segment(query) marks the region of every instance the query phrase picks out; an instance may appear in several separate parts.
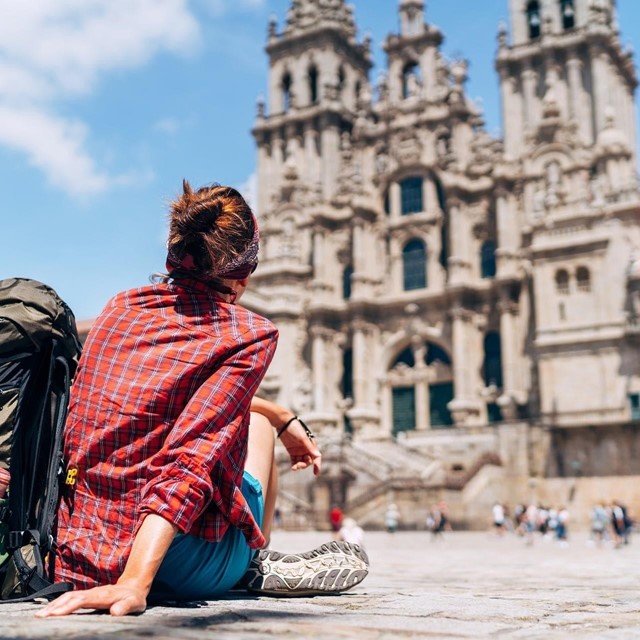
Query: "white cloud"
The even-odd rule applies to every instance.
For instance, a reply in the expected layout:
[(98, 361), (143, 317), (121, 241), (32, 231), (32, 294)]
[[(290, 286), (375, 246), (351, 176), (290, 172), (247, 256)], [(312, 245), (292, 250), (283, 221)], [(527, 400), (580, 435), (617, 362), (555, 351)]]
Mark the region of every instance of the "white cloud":
[(86, 128), (84, 124), (62, 119), (41, 110), (33, 109), (29, 110), (0, 106), (0, 143), (26, 155), (29, 162), (46, 173), (51, 183), (74, 195), (88, 194), (101, 191), (108, 186), (109, 178), (97, 170), (93, 161), (83, 148), (86, 135)]
[(245, 199), (256, 215), (260, 212), (257, 211), (258, 201), (258, 187), (257, 174), (255, 171), (243, 182), (237, 188), (240, 193)]
[(193, 121), (186, 119), (180, 119), (172, 117), (166, 117), (157, 121), (153, 126), (154, 129), (162, 133), (169, 135), (174, 135), (185, 128), (191, 125)]
[(0, 0), (0, 143), (24, 154), (32, 165), (41, 168), (51, 183), (74, 195), (95, 193), (127, 180), (126, 176), (109, 176), (100, 171), (86, 149), (87, 127), (82, 123), (56, 115), (56, 104), (92, 91), (103, 74), (118, 69), (140, 67), (160, 52), (189, 53), (200, 45), (200, 29), (185, 0)]

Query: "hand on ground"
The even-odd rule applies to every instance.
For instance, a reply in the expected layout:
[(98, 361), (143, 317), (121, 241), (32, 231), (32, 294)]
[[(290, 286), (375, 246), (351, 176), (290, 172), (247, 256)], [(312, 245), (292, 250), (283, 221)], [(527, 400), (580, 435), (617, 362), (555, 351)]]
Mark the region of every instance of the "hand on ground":
[(61, 616), (70, 614), (80, 609), (89, 609), (108, 610), (112, 616), (122, 616), (134, 613), (142, 613), (146, 607), (146, 593), (141, 589), (123, 585), (107, 585), (86, 590), (67, 592), (48, 604), (34, 615), (38, 617)]

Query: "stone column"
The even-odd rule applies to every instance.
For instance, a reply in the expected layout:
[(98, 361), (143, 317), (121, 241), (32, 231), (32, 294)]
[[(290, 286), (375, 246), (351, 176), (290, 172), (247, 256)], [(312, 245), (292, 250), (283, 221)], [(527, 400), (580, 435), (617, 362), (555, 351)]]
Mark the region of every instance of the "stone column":
[(606, 119), (606, 110), (609, 100), (609, 81), (608, 76), (609, 68), (606, 51), (599, 45), (593, 45), (589, 51), (592, 73), (593, 103), (595, 127), (593, 134), (595, 141), (604, 127)]
[(500, 318), (501, 350), (503, 373), (503, 386), (506, 391), (519, 391), (518, 360), (516, 339), (517, 335), (515, 324), (518, 310), (517, 304), (509, 300), (504, 296), (499, 303)]
[(538, 109), (536, 92), (537, 74), (532, 68), (529, 60), (523, 64), (523, 69), (521, 75), (523, 84), (525, 125), (527, 131), (531, 131), (538, 123)]
[(517, 251), (519, 244), (519, 228), (516, 211), (510, 208), (508, 201), (509, 193), (503, 185), (496, 188), (496, 211), (498, 235), (498, 246), (496, 251), (497, 265), (497, 273), (498, 277), (504, 277), (515, 275), (518, 266), (517, 257)]
[(471, 319), (471, 313), (459, 306), (452, 308), (451, 315), (453, 324), (452, 329), (453, 353), (454, 399), (448, 405), (456, 426), (465, 426), (471, 423), (474, 417), (479, 415), (479, 403), (473, 399), (472, 393), (470, 359), (468, 337), (469, 323)]
[(314, 184), (318, 181), (319, 177), (318, 163), (319, 161), (316, 149), (316, 138), (319, 134), (311, 122), (306, 122), (304, 130), (304, 137), (305, 175), (307, 183)]
[(336, 190), (338, 171), (339, 166), (340, 134), (337, 120), (330, 116), (322, 118), (321, 128), (322, 168), (322, 195), (325, 200), (330, 200), (333, 196)]
[(361, 320), (357, 320), (352, 324), (353, 332), (352, 344), (353, 354), (353, 371), (354, 409), (361, 409), (366, 403), (367, 375), (367, 350), (365, 328), (365, 323)]
[(313, 279), (312, 283), (314, 287), (323, 287), (325, 283), (326, 271), (324, 256), (325, 234), (325, 230), (322, 226), (317, 225), (313, 227), (313, 234), (312, 238), (313, 246)]
[(398, 219), (401, 215), (401, 191), (400, 186), (397, 182), (393, 182), (389, 188), (389, 195), (390, 217), (392, 219)]
[(469, 231), (466, 217), (462, 209), (463, 204), (459, 199), (452, 198), (448, 200), (449, 210), (449, 228), (450, 246), (451, 254), (448, 260), (449, 274), (449, 283), (453, 285), (467, 282), (470, 274), (470, 268), (469, 257), (467, 253)]
[(312, 374), (313, 396), (313, 410), (319, 413), (326, 412), (326, 404), (327, 394), (325, 373), (326, 371), (326, 347), (327, 331), (324, 327), (316, 326), (311, 326), (310, 331), (312, 342)]
[(454, 394), (456, 400), (468, 400), (468, 379), (469, 375), (468, 366), (468, 359), (466, 339), (466, 326), (469, 320), (469, 312), (459, 307), (452, 309), (452, 317), (453, 321), (452, 332), (453, 351), (454, 359), (453, 366), (454, 372)]
[(589, 103), (587, 98), (584, 93), (582, 78), (582, 61), (576, 51), (571, 51), (567, 63), (570, 98), (570, 116), (575, 122), (578, 128), (578, 133), (581, 140), (586, 144), (591, 144), (593, 140), (591, 133), (591, 121)]
[(389, 242), (390, 272), (390, 276), (392, 293), (395, 294), (403, 290), (402, 257), (401, 247), (399, 242), (396, 238), (392, 237)]
[(426, 351), (426, 346), (423, 339), (419, 336), (415, 336), (412, 340), (415, 365), (414, 367), (415, 375), (415, 390), (416, 396), (415, 400), (416, 420), (416, 430), (427, 430), (429, 426), (429, 385), (428, 372), (425, 361)]

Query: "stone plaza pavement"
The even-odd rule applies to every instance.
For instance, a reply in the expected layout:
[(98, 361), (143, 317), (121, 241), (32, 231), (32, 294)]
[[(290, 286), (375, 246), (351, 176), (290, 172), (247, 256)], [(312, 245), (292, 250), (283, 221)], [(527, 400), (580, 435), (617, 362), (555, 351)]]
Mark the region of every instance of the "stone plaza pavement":
[[(366, 532), (365, 545), (371, 560), (371, 573), (361, 585), (343, 595), (309, 598), (279, 599), (241, 595), (180, 608), (154, 607), (138, 617), (117, 618), (89, 612), (63, 618), (40, 620), (33, 617), (37, 604), (0, 604), (0, 638), (142, 639), (225, 640), (280, 638), (341, 639), (466, 638), (539, 639), (557, 638), (640, 639), (640, 539), (618, 550), (606, 544), (601, 549), (588, 543), (586, 534), (575, 534), (566, 547), (537, 538), (532, 546), (526, 546), (524, 540), (511, 534), (501, 539), (490, 533), (447, 532), (442, 540), (432, 540), (428, 532)], [(327, 540), (328, 533), (275, 531), (272, 548), (302, 552)]]

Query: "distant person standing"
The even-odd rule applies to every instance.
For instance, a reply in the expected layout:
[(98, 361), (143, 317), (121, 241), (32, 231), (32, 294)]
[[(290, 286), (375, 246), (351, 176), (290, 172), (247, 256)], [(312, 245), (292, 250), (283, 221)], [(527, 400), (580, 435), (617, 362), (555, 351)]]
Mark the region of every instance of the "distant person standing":
[(338, 505), (334, 505), (331, 510), (329, 514), (329, 518), (330, 526), (335, 538), (337, 538), (340, 530), (342, 526), (344, 515), (342, 509)]
[(502, 536), (505, 532), (505, 513), (504, 508), (502, 504), (496, 501), (492, 508), (493, 523), (497, 535)]
[(390, 503), (385, 513), (385, 527), (388, 533), (395, 533), (398, 527), (400, 514), (396, 504), (394, 503)]
[(357, 523), (355, 519), (351, 518), (345, 518), (342, 526), (339, 532), (339, 540), (364, 547), (364, 531)]

